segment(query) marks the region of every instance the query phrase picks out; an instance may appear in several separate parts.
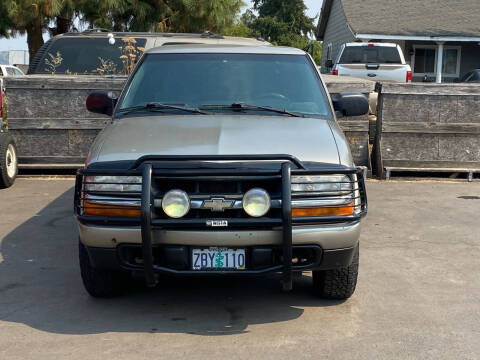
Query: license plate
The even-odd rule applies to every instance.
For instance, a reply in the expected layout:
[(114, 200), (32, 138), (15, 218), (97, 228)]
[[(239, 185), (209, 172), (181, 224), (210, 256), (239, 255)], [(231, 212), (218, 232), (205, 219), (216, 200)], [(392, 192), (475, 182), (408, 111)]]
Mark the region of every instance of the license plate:
[(237, 249), (221, 248), (211, 247), (213, 248), (199, 249), (192, 249), (192, 270), (245, 270), (245, 249)]

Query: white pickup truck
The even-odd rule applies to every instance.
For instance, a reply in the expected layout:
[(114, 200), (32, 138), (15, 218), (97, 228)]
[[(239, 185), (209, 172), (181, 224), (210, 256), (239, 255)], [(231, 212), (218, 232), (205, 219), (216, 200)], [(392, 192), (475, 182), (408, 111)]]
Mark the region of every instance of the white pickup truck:
[(407, 83), (412, 81), (412, 74), (410, 65), (406, 64), (402, 50), (397, 44), (389, 43), (347, 43), (342, 45), (334, 65), (331, 61), (326, 67), (333, 67), (332, 75), (347, 76), (377, 81), (389, 81), (401, 83)]

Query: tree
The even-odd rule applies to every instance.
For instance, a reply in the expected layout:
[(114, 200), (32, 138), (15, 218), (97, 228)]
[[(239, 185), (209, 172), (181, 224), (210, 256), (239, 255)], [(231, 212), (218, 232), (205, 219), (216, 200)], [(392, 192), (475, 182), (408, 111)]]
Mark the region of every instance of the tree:
[(60, 0), (61, 6), (58, 13), (53, 20), (55, 26), (49, 28), (50, 34), (53, 36), (65, 33), (69, 31), (73, 30), (73, 22), (74, 18), (78, 16), (78, 12), (79, 0)]
[(242, 0), (81, 0), (80, 10), (83, 15), (84, 21), (95, 27), (110, 29), (117, 31), (149, 31), (172, 32), (202, 32), (207, 31), (220, 32), (232, 26), (244, 4)]
[[(288, 29), (288, 32), (294, 33), (300, 35), (307, 35), (311, 33), (316, 29), (314, 24), (315, 18), (308, 17), (305, 13), (307, 8), (303, 0), (254, 0), (254, 9), (258, 11), (258, 21), (266, 23), (268, 28), (278, 27), (283, 30)], [(285, 30), (281, 33), (277, 33), (271, 34), (278, 36), (285, 33)], [(278, 39), (273, 39), (271, 40), (275, 41)]]
[(251, 37), (253, 34), (253, 30), (248, 27), (245, 23), (241, 21), (237, 21), (229, 27), (225, 29), (222, 33), (222, 34), (227, 36), (246, 37)]
[(173, 13), (170, 22), (170, 30), (174, 32), (201, 32), (208, 31), (217, 33), (221, 33), (233, 26), (238, 15), (241, 9), (245, 4), (242, 0), (177, 0), (172, 2), (171, 8)]
[(242, 0), (0, 0), (0, 36), (9, 36), (17, 33), (26, 34), (30, 57), (32, 59), (37, 51), (43, 44), (43, 33), (48, 30), (52, 36), (73, 30), (73, 22), (76, 17), (82, 22), (94, 28), (100, 28), (117, 31), (198, 32), (210, 31), (219, 33), (226, 32), (234, 34), (250, 34), (250, 30), (238, 20), (238, 15), (244, 4)]
[[(72, 18), (76, 4), (76, 0), (1, 0), (0, 11), (0, 36), (6, 36), (15, 35), (16, 33), (27, 34), (27, 40), (30, 58), (32, 59), (37, 50), (43, 45), (43, 32), (49, 30), (54, 34), (68, 31), (72, 23)], [(51, 28), (47, 27), (52, 23), (57, 26)]]
[(11, 21), (10, 17), (8, 15), (8, 7), (9, 3), (6, 1), (1, 0), (3, 1), (0, 1), (0, 37), (9, 37), (10, 35), (10, 29), (12, 28), (13, 24)]
[(321, 57), (321, 43), (312, 40), (307, 36), (312, 35), (315, 29), (315, 22), (316, 18), (310, 18), (305, 13), (307, 9), (303, 0), (253, 0), (253, 9), (259, 13), (257, 17), (250, 9), (242, 15), (242, 19), (247, 26), (251, 28), (256, 35), (260, 36), (276, 45), (290, 46), (302, 49), (309, 52), (317, 63), (320, 63)]
[(107, 29), (115, 31), (159, 31), (162, 27), (162, 23), (171, 16), (170, 1), (166, 0), (79, 0), (79, 9), (83, 22), (87, 23), (93, 28), (98, 28)]

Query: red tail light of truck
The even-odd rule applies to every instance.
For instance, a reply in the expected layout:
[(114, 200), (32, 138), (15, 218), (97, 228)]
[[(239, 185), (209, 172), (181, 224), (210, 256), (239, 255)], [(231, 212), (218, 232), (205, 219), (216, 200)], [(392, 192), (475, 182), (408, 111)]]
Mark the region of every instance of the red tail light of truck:
[(407, 83), (412, 81), (412, 71), (407, 71), (406, 76), (406, 81)]

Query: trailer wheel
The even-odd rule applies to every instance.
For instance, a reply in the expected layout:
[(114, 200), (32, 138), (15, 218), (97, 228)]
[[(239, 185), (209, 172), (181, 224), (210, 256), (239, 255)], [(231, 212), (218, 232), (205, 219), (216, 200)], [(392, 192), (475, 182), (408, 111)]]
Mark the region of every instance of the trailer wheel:
[(18, 173), (18, 161), (16, 145), (13, 137), (7, 134), (0, 134), (0, 188), (7, 188), (13, 185)]

